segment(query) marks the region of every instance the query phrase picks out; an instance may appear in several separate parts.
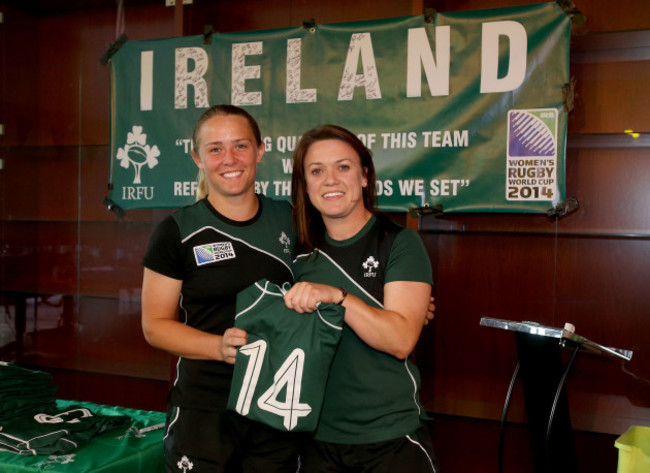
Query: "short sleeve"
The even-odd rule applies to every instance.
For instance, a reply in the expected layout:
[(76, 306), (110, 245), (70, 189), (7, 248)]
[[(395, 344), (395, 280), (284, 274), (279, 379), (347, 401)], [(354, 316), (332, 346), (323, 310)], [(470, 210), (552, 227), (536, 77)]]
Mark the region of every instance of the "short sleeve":
[(406, 281), (423, 282), (433, 284), (431, 263), (425, 247), (419, 235), (411, 229), (405, 228), (396, 236), (391, 249), (388, 263), (386, 269), (386, 275), (385, 282), (402, 281)]
[(156, 272), (175, 279), (183, 279), (184, 266), (181, 252), (180, 233), (178, 226), (172, 216), (167, 216), (156, 228), (149, 241), (147, 249), (142, 261), (143, 266)]

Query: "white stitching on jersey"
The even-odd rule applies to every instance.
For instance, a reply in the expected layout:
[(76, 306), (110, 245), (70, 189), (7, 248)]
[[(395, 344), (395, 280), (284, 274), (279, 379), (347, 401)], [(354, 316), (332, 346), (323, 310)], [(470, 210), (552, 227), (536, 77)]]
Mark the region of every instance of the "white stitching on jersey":
[(404, 366), (413, 384), (414, 389), (413, 396), (413, 400), (418, 410), (418, 414), (421, 414), (421, 410), (416, 398), (417, 392), (417, 383), (414, 376), (413, 375), (410, 370), (408, 364), (408, 358), (404, 360)]
[(236, 314), (234, 318), (237, 319), (241, 315), (245, 314), (247, 312), (252, 309), (261, 301), (265, 294), (278, 297), (282, 297), (282, 293), (279, 293), (268, 290), (267, 287), (271, 282), (267, 280), (264, 287), (260, 286), (258, 282), (254, 284), (260, 291), (259, 297), (252, 303), (246, 308)]
[[(275, 296), (283, 296), (286, 292), (283, 288), (277, 285), (273, 284), (269, 281), (268, 280), (264, 282), (266, 283), (265, 284), (263, 288), (259, 283), (259, 281), (255, 283), (255, 286), (259, 288), (264, 294), (267, 294)], [(272, 285), (276, 287), (281, 291), (279, 292), (275, 292), (273, 291), (273, 287), (269, 289), (269, 285)]]
[(341, 326), (337, 326), (327, 321), (322, 315), (319, 309), (317, 307), (316, 311), (318, 315), (322, 322), (334, 329), (343, 331), (343, 327)]
[(164, 436), (163, 441), (167, 438), (169, 434), (172, 427), (179, 418), (180, 414), (180, 408), (178, 407), (173, 407), (176, 411), (174, 416), (172, 420), (170, 421)]
[(316, 252), (317, 252), (325, 256), (336, 268), (340, 270), (342, 274), (362, 292), (382, 309), (384, 308), (383, 304), (376, 299), (361, 286), (335, 261), (328, 254), (323, 251), (319, 249), (315, 249), (315, 250), (308, 254), (300, 254), (294, 259), (294, 263), (300, 258), (304, 258), (309, 256)]
[(188, 235), (188, 236), (181, 240), (181, 243), (185, 243), (189, 239), (195, 235), (205, 230), (210, 229), (216, 232), (241, 243), (256, 251), (263, 253), (275, 259), (284, 265), (290, 272), (293, 278), (293, 273), (292, 268), (288, 265), (281, 259), (274, 255), (258, 247), (252, 245), (246, 241), (235, 237), (229, 234), (214, 227), (210, 226), (205, 226), (203, 227)]
[(417, 441), (412, 439), (409, 435), (406, 435), (406, 438), (412, 443), (416, 445), (423, 451), (427, 458), (431, 466), (433, 473), (437, 473), (437, 470), (434, 464), (432, 459), (429, 454), (420, 442)]
[(182, 323), (187, 324), (188, 322), (188, 314), (186, 309), (184, 308), (183, 303), (183, 298), (184, 300), (182, 289), (181, 291), (179, 301), (179, 308), (183, 310), (183, 312), (185, 315), (185, 321)]
[[(183, 306), (183, 299), (184, 299), (182, 291), (181, 290), (179, 301), (179, 307), (183, 312), (185, 315), (185, 320), (183, 323), (187, 325), (188, 323), (188, 315), (187, 311)], [(176, 386), (180, 378), (180, 365), (182, 357), (180, 356), (179, 355), (176, 365), (176, 370), (175, 379), (173, 385), (174, 386)]]

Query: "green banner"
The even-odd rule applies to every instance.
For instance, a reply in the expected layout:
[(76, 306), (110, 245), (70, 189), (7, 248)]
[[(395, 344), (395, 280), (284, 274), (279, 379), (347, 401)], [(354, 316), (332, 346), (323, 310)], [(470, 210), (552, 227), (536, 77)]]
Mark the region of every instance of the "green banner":
[(432, 19), (420, 16), (237, 33), (126, 42), (111, 60), (111, 132), (110, 199), (122, 208), (179, 208), (194, 201), (196, 168), (190, 156), (193, 125), (204, 110), (215, 103), (231, 103), (247, 109), (259, 122), (267, 151), (258, 169), (256, 191), (272, 197), (290, 199), (292, 152), (302, 132), (323, 122), (341, 125), (356, 133), (373, 152), (377, 173), (377, 191), (380, 209), (396, 212), (426, 205), (441, 205), (445, 212), (544, 212), (565, 199), (565, 150), (567, 115), (563, 106), (563, 88), (569, 81), (570, 19), (555, 2), (527, 6), (436, 14)]

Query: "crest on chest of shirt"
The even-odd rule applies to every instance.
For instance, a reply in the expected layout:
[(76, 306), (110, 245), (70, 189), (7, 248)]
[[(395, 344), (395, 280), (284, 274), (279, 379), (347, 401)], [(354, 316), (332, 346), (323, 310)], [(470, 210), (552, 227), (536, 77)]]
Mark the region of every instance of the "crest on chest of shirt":
[(287, 254), (291, 252), (291, 240), (287, 235), (285, 232), (282, 232), (279, 238), (279, 242), (284, 246), (283, 252)]
[(364, 270), (363, 274), (365, 278), (376, 277), (377, 275), (376, 269), (379, 267), (379, 261), (375, 257), (371, 255), (361, 264)]
[(198, 266), (235, 258), (236, 254), (232, 242), (228, 241), (223, 242), (217, 242), (199, 245), (193, 248), (195, 259)]

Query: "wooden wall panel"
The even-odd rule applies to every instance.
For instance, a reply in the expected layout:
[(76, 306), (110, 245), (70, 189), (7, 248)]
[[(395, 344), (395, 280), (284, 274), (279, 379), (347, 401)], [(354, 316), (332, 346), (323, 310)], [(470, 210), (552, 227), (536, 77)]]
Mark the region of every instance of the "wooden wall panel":
[(60, 294), (73, 294), (77, 288), (77, 225), (73, 222), (55, 222), (9, 221), (5, 223), (6, 233), (4, 237), (2, 259), (4, 277), (2, 283), (2, 290), (19, 291), (31, 293)]
[(79, 38), (79, 47), (78, 52), (80, 63), (76, 88), (81, 106), (79, 116), (80, 121), (75, 144), (86, 145), (102, 145), (108, 143), (110, 131), (106, 121), (109, 111), (109, 65), (100, 63), (100, 59), (109, 48), (110, 43), (116, 41), (116, 11), (98, 10), (76, 15), (77, 27)]
[(650, 114), (646, 113), (650, 106), (650, 90), (647, 86), (650, 81), (650, 60), (644, 61), (599, 63), (571, 64), (571, 74), (576, 80), (575, 110), (570, 114), (569, 129), (571, 133), (622, 133), (627, 129), (643, 132), (650, 130)]
[[(80, 121), (79, 111), (81, 106), (79, 94), (82, 78), (80, 72), (81, 64), (78, 49), (81, 43), (80, 26), (76, 19), (63, 16), (35, 22), (39, 26), (36, 30), (37, 40), (36, 46), (39, 60), (38, 69), (46, 80), (39, 80), (36, 89), (39, 113), (34, 117), (34, 126), (28, 138), (29, 142), (43, 146), (68, 145), (78, 144)], [(74, 54), (66, 53), (75, 50)]]
[[(561, 326), (566, 322), (574, 323), (577, 331), (588, 338), (608, 346), (634, 350), (634, 357), (624, 365), (642, 378), (650, 379), (650, 348), (647, 343), (650, 330), (650, 320), (647, 316), (650, 310), (650, 299), (647, 295), (647, 283), (650, 279), (650, 245), (649, 239), (579, 238), (560, 238), (558, 245), (557, 303), (556, 317)], [(604, 387), (617, 395), (635, 387), (636, 380), (622, 376), (618, 366), (613, 365), (610, 373), (602, 371), (601, 376), (605, 378), (610, 375), (618, 381)], [(650, 396), (646, 400), (646, 407), (650, 407)], [(581, 376), (576, 371), (576, 378)]]
[(118, 223), (88, 222), (81, 223), (79, 237), (80, 251), (79, 291), (85, 295), (100, 297), (109, 297), (133, 299), (139, 300), (143, 269), (141, 263), (150, 236), (154, 227), (154, 223), (125, 222)]
[(35, 270), (38, 266), (39, 255), (37, 251), (38, 246), (37, 225), (32, 222), (19, 222), (3, 221), (2, 248), (1, 270), (2, 280), (2, 291), (36, 291), (38, 284), (38, 275)]
[(4, 167), (3, 172), (5, 176), (4, 207), (6, 218), (20, 220), (39, 219), (76, 221), (78, 209), (78, 149), (74, 147), (11, 147), (4, 152)]
[(622, 432), (632, 423), (650, 424), (650, 387), (647, 382), (650, 377), (650, 350), (647, 343), (650, 330), (650, 321), (647, 316), (650, 306), (645, 283), (650, 277), (650, 243), (648, 239), (579, 238), (561, 238), (558, 245), (557, 307), (556, 316), (560, 327), (566, 322), (575, 324), (577, 333), (606, 346), (634, 350), (632, 361), (624, 362), (597, 355), (586, 354), (578, 359), (568, 387), (576, 424), (585, 429), (611, 433)]
[(555, 244), (553, 237), (499, 233), (487, 234), (469, 232), (465, 234), (442, 234), (433, 239), (428, 233), (422, 237), (429, 248), (437, 239), (438, 259), (433, 261), (437, 312), (432, 336), (427, 327), (420, 343), (417, 359), (426, 383), (422, 399), (433, 412), (491, 418), (499, 418), (509, 380), (516, 363), (516, 351), (513, 339), (496, 330), (480, 326), (480, 319), (485, 316), (513, 320), (533, 320), (553, 325), (553, 307)]
[(78, 360), (78, 341), (81, 335), (77, 324), (78, 316), (78, 308), (77, 299), (69, 294), (47, 294), (42, 291), (31, 294), (27, 293), (15, 293), (14, 298), (5, 298), (5, 303), (13, 304), (12, 310), (16, 324), (16, 330), (21, 317), (24, 325), (24, 333), (17, 333), (17, 340), (20, 346), (15, 352), (12, 359), (24, 365), (41, 367), (45, 370), (62, 366), (69, 368), (74, 367)]
[(586, 30), (592, 33), (610, 31), (616, 31), (637, 30), (650, 28), (650, 3), (646, 2), (640, 2), (636, 0), (621, 0), (614, 2), (604, 2), (601, 0), (577, 0), (573, 2), (583, 12), (587, 19)]
[(645, 184), (650, 168), (650, 148), (582, 148), (580, 149), (569, 149), (566, 166), (567, 178), (566, 192), (568, 197), (575, 197), (581, 202), (577, 211), (560, 220), (558, 229), (562, 232), (582, 233), (594, 235), (650, 235), (650, 195)]
[[(621, 0), (614, 3), (601, 0), (574, 0), (573, 4), (583, 13), (587, 20), (585, 26), (578, 29), (578, 33), (582, 34), (589, 33), (646, 29), (650, 28), (650, 3), (636, 0)], [(471, 10), (506, 7), (542, 3), (536, 0), (432, 0), (425, 2), (425, 6), (435, 7), (438, 11), (448, 11)]]
[(10, 7), (3, 7), (4, 21), (0, 29), (3, 47), (0, 80), (0, 104), (1, 120), (4, 126), (4, 133), (0, 138), (0, 146), (13, 146), (26, 144), (37, 118), (39, 108), (37, 91), (40, 75), (39, 61), (39, 53), (34, 40), (34, 31), (33, 18), (20, 11)]
[(82, 297), (79, 301), (79, 314), (76, 322), (83, 328), (83, 336), (78, 338), (76, 346), (77, 350), (74, 359), (75, 369), (82, 371), (102, 373), (148, 379), (169, 380), (170, 368), (170, 355), (154, 348), (147, 344), (141, 332), (140, 311), (140, 298), (125, 290), (118, 298), (100, 298)]
[(289, 27), (302, 25), (303, 20), (314, 19), (319, 23), (345, 22), (404, 16), (422, 13), (421, 1), (388, 1), (358, 0), (353, 2), (346, 0), (331, 0), (327, 2), (316, 0), (303, 0), (298, 2), (289, 0), (253, 0), (245, 2), (211, 2), (199, 3), (185, 10), (186, 22), (186, 34), (203, 34), (204, 25), (212, 25), (213, 29), (220, 32), (249, 31), (264, 29)]

